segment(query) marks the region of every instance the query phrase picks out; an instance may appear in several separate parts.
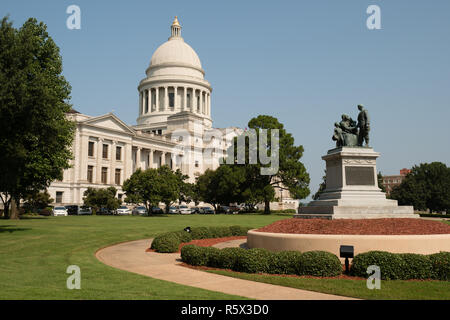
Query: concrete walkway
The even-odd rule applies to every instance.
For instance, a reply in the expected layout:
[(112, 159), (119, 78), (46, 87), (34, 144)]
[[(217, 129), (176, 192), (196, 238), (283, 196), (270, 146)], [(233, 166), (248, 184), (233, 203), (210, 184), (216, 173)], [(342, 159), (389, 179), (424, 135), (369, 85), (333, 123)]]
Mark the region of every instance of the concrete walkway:
[[(180, 284), (254, 299), (271, 300), (330, 300), (353, 299), (345, 297), (303, 290), (280, 286), (245, 280), (219, 275), (184, 267), (179, 265), (181, 262), (179, 253), (165, 254), (144, 251), (150, 247), (152, 239), (141, 240), (122, 243), (101, 249), (96, 252), (96, 256), (99, 260), (107, 265), (123, 270), (147, 276)], [(246, 241), (239, 240), (231, 242), (217, 245), (217, 247), (236, 246), (242, 245), (242, 243)]]

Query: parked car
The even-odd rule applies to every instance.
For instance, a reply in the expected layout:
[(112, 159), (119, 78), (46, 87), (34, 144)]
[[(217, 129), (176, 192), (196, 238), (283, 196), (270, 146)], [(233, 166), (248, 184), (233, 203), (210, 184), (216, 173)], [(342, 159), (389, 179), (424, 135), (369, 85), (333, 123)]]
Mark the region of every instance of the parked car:
[(135, 215), (147, 215), (148, 213), (148, 212), (145, 206), (139, 206), (135, 207), (132, 211), (132, 214)]
[(65, 207), (61, 206), (57, 206), (59, 207), (54, 207), (53, 210), (53, 216), (68, 216), (68, 211)]
[(235, 214), (239, 213), (242, 209), (240, 206), (236, 206), (234, 205), (229, 207), (230, 211), (230, 213)]
[(95, 213), (98, 215), (111, 215), (115, 214), (115, 210), (106, 208), (101, 208)]
[(202, 209), (198, 207), (194, 207), (192, 208), (191, 209), (191, 213), (193, 214), (197, 214), (204, 213), (200, 210)]
[(121, 206), (116, 210), (116, 214), (121, 215), (131, 215), (132, 213), (130, 209), (126, 206)]
[(220, 213), (231, 214), (232, 212), (232, 211), (229, 206), (220, 206), (218, 209), (218, 213)]
[(179, 207), (177, 206), (173, 206), (169, 207), (169, 213), (172, 214), (178, 214), (179, 212)]
[(78, 209), (78, 213), (76, 214), (81, 215), (92, 215), (92, 211), (91, 207), (87, 206), (80, 206)]
[(179, 213), (182, 214), (191, 214), (192, 212), (190, 208), (188, 206), (184, 205), (180, 205), (179, 208)]
[(214, 209), (213, 209), (209, 207), (201, 207), (199, 208), (200, 212), (200, 213), (207, 214), (213, 214), (215, 213)]
[(69, 206), (65, 206), (68, 212), (68, 215), (77, 215), (78, 213), (78, 205), (67, 205)]
[(151, 210), (152, 214), (162, 214), (165, 212), (160, 208), (155, 206), (151, 208)]

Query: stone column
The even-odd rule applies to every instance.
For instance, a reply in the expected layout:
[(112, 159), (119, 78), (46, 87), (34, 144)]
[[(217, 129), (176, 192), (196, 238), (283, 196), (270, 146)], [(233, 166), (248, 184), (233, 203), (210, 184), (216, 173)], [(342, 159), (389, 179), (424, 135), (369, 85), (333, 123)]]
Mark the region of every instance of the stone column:
[(113, 139), (111, 148), (110, 171), (110, 184), (115, 184), (115, 173), (116, 155), (116, 151), (117, 141), (114, 141)]
[(156, 87), (155, 90), (155, 112), (160, 111), (159, 95), (159, 87)]
[(207, 102), (208, 100), (207, 106), (208, 104), (208, 116), (211, 116), (210, 100), (210, 95), (208, 92), (208, 99)]
[(144, 92), (140, 91), (139, 100), (140, 100), (139, 103), (139, 114), (142, 115), (143, 113), (143, 93)]
[(166, 152), (161, 152), (161, 166), (165, 165), (165, 162)]
[(139, 168), (141, 168), (141, 147), (138, 146), (136, 152), (136, 160), (135, 171)]
[(168, 110), (168, 88), (166, 85), (164, 88), (164, 102), (163, 106), (164, 105), (163, 109), (164, 111)]
[(194, 105), (195, 99), (195, 90), (196, 89), (192, 88), (191, 106), (191, 111), (195, 113), (196, 111), (196, 106)]
[(149, 166), (147, 167), (152, 168), (153, 166), (153, 155), (154, 151), (155, 150), (151, 149), (149, 151)]
[(97, 168), (96, 172), (97, 172), (95, 179), (95, 180), (97, 183), (101, 183), (101, 177), (102, 159), (102, 155), (103, 143), (104, 139), (103, 138), (99, 138), (97, 144)]
[(187, 100), (186, 102), (187, 96), (187, 88), (185, 87), (183, 87), (183, 103), (181, 109), (183, 111), (187, 109)]
[(177, 95), (178, 91), (178, 87), (176, 86), (174, 86), (174, 110), (176, 111), (180, 109), (179, 104), (178, 93)]

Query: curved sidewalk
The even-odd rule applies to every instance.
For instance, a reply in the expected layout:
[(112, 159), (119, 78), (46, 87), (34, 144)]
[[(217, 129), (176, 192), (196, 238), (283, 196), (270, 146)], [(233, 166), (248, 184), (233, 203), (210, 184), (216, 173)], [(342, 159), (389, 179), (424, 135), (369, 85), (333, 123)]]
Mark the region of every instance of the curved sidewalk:
[(351, 298), (303, 290), (251, 281), (224, 276), (196, 270), (180, 266), (180, 253), (164, 254), (144, 251), (150, 246), (152, 239), (140, 240), (122, 243), (101, 249), (96, 252), (96, 256), (99, 260), (107, 265), (123, 270), (147, 276), (180, 284), (254, 299), (273, 300), (346, 300)]

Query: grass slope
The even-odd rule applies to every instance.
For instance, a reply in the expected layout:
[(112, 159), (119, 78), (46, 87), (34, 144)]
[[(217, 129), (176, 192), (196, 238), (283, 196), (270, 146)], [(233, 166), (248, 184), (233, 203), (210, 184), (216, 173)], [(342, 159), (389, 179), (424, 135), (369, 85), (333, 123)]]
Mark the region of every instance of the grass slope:
[[(240, 297), (184, 286), (123, 271), (104, 265), (95, 258), (94, 254), (100, 248), (119, 242), (153, 237), (162, 232), (180, 230), (187, 226), (220, 226), (239, 225), (253, 227), (260, 227), (290, 216), (282, 215), (176, 215), (172, 216), (141, 217), (137, 216), (80, 216), (58, 217), (39, 217), (25, 218), (17, 221), (0, 220), (0, 262), (1, 266), (0, 279), (1, 286), (0, 299), (207, 299), (240, 299)], [(78, 265), (81, 270), (81, 290), (67, 290), (66, 281), (69, 276), (66, 272), (68, 265)]]

